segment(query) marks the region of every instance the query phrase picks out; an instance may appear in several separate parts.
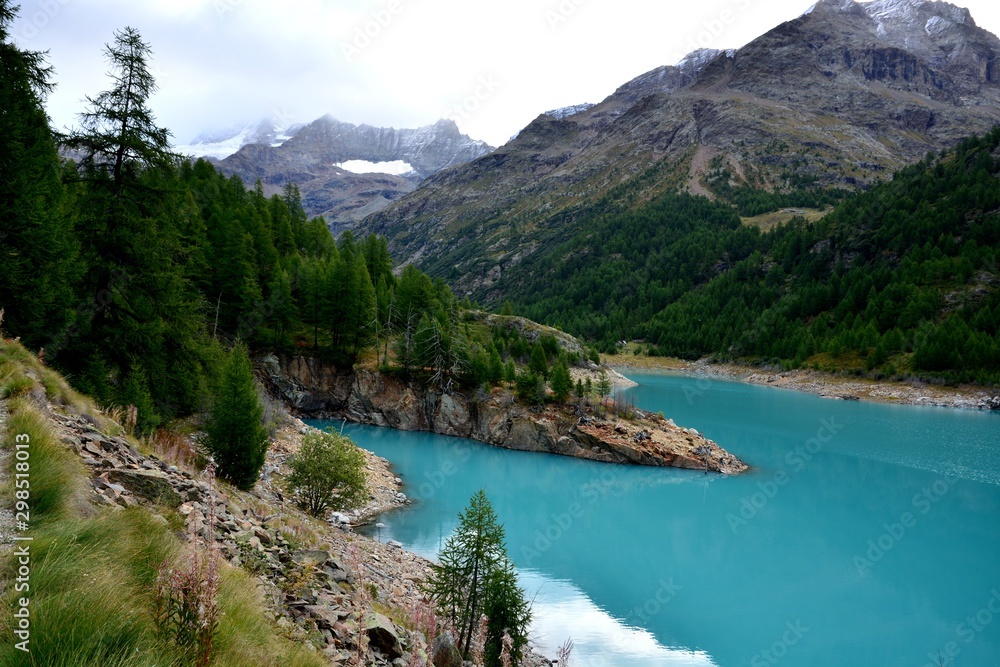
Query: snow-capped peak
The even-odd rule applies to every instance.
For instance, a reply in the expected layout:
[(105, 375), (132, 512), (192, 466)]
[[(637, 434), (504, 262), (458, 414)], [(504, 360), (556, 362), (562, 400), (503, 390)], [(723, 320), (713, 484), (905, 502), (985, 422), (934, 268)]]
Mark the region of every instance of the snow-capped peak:
[(304, 126), (297, 124), (279, 128), (274, 121), (267, 119), (253, 124), (232, 126), (226, 129), (205, 132), (197, 136), (190, 144), (173, 146), (174, 152), (195, 157), (208, 157), (221, 160), (239, 151), (243, 146), (251, 144), (260, 144), (272, 146), (279, 146), (289, 139)]
[(552, 117), (558, 120), (561, 120), (571, 116), (588, 110), (596, 105), (591, 103), (585, 103), (581, 104), (575, 105), (547, 111), (543, 114)]

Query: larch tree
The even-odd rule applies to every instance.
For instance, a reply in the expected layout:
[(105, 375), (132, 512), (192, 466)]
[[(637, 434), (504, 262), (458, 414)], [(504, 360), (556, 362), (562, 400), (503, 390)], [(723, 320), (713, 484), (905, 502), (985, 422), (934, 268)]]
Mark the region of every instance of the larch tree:
[(207, 448), (211, 453), (218, 467), (218, 474), (241, 489), (247, 490), (253, 487), (263, 466), (268, 445), (268, 434), (262, 423), (263, 409), (259, 400), (251, 363), (245, 347), (239, 344), (231, 351), (205, 427)]
[(80, 274), (79, 245), (73, 230), (73, 218), (64, 208), (65, 200), (55, 142), (43, 106), (44, 97), (51, 91), (51, 68), (46, 65), (43, 53), (21, 50), (10, 38), (9, 28), (18, 9), (7, 0), (0, 0), (0, 222), (0, 308), (5, 308), (5, 329), (32, 346), (46, 346), (71, 324), (74, 314), (74, 285)]
[(495, 644), (506, 629), (514, 639), (526, 637), (531, 612), (522, 591), (517, 585), (512, 566), (506, 554), (505, 532), (485, 492), (481, 490), (474, 495), (465, 511), (459, 515), (459, 525), (455, 532), (447, 541), (439, 556), (439, 564), (434, 566), (425, 586), (441, 613), (446, 616), (458, 633), (458, 645), (464, 657), (468, 658), (482, 616), (488, 612), (493, 614), (494, 624), (487, 627), (486, 655), (499, 656), (501, 647)]

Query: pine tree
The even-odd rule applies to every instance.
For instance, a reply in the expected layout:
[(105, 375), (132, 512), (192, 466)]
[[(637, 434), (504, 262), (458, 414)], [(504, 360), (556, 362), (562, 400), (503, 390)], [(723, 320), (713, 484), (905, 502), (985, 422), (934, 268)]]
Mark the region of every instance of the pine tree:
[(149, 387), (148, 377), (145, 370), (133, 359), (133, 367), (130, 372), (120, 391), (119, 404), (123, 406), (133, 406), (137, 409), (136, 416), (135, 433), (140, 436), (148, 435), (159, 425), (160, 421)]
[(554, 396), (558, 402), (565, 402), (573, 388), (573, 382), (567, 364), (564, 360), (560, 359), (554, 366), (551, 374), (550, 383)]
[(210, 414), (205, 426), (207, 447), (217, 464), (219, 476), (227, 479), (240, 489), (248, 490), (253, 487), (263, 466), (268, 445), (268, 435), (262, 424), (263, 409), (259, 400), (250, 360), (245, 348), (239, 343), (230, 353), (225, 367), (221, 384), (216, 393)]
[(0, 222), (0, 308), (5, 309), (5, 329), (31, 346), (48, 346), (49, 359), (53, 358), (57, 346), (51, 344), (70, 324), (73, 318), (74, 290), (82, 269), (79, 259), (79, 244), (73, 228), (73, 218), (64, 208), (65, 201), (55, 143), (43, 106), (43, 100), (52, 87), (50, 82), (51, 68), (47, 67), (42, 53), (20, 50), (9, 38), (9, 28), (17, 9), (7, 0), (0, 0)]
[(497, 385), (504, 380), (504, 368), (499, 351), (491, 345), (490, 350), (488, 364), (488, 380), (491, 385)]
[(529, 370), (543, 378), (547, 378), (549, 373), (549, 368), (545, 353), (540, 343), (535, 343), (531, 349), (529, 364)]
[(288, 274), (283, 268), (279, 268), (275, 273), (274, 277), (269, 286), (268, 320), (274, 331), (273, 344), (277, 346), (279, 338), (284, 338), (288, 329), (295, 320), (297, 310), (292, 293), (291, 280)]
[(599, 377), (596, 388), (598, 395), (602, 398), (606, 398), (611, 394), (613, 386), (609, 377), (606, 372), (602, 371)]
[(439, 564), (434, 566), (424, 588), (437, 605), (439, 612), (445, 615), (458, 632), (458, 645), (464, 657), (469, 659), (471, 646), (481, 615), (489, 609), (497, 620), (493, 628), (488, 628), (486, 654), (499, 657), (501, 646), (493, 644), (506, 628), (512, 636), (526, 637), (530, 613), (522, 591), (517, 586), (512, 567), (506, 554), (505, 533), (485, 492), (480, 490), (472, 498), (468, 507), (459, 517), (459, 525), (455, 532), (447, 541), (439, 556)]
[(175, 157), (169, 150), (169, 131), (157, 126), (147, 101), (157, 90), (156, 81), (148, 66), (152, 50), (135, 28), (127, 27), (120, 31), (115, 31), (114, 45), (107, 45), (105, 51), (114, 85), (111, 90), (103, 92), (94, 98), (86, 97), (91, 109), (81, 115), (83, 131), (72, 134), (68, 141), (69, 145), (84, 152), (84, 165), (109, 175), (112, 190), (117, 198), (130, 181), (135, 182), (139, 169), (169, 164)]
[(520, 665), (524, 655), (524, 648), (528, 642), (528, 629), (531, 618), (530, 604), (525, 598), (523, 590), (519, 587), (513, 563), (507, 557), (503, 557), (488, 579), (485, 602), (483, 610), (488, 619), (484, 656), (484, 667), (505, 667), (501, 658), (504, 635), (508, 634), (512, 641), (510, 652), (511, 664)]
[(508, 359), (504, 366), (503, 381), (509, 383), (514, 383), (517, 378), (516, 367), (512, 359)]
[(167, 130), (157, 127), (147, 102), (157, 87), (149, 66), (150, 48), (132, 28), (115, 33), (115, 42), (106, 49), (113, 87), (88, 100), (91, 108), (80, 116), (82, 129), (72, 134), (66, 143), (84, 156), (75, 170), (81, 178), (71, 185), (78, 215), (77, 227), (88, 266), (81, 290), (85, 295), (108, 295), (80, 321), (81, 335), (69, 345), (66, 364), (71, 372), (86, 365), (87, 358), (101, 350), (113, 371), (125, 376), (133, 358), (142, 360), (154, 401), (163, 413), (172, 414), (191, 411), (201, 399), (201, 380), (208, 363), (203, 311), (207, 310), (182, 258), (186, 255), (184, 226), (179, 213), (186, 204), (173, 155), (169, 151)]

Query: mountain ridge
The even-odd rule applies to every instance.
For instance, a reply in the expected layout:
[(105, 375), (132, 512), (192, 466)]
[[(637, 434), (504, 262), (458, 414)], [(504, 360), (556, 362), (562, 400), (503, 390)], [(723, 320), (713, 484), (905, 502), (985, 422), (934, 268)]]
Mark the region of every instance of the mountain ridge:
[(575, 211), (611, 196), (603, 205), (627, 207), (674, 188), (715, 198), (718, 189), (747, 187), (786, 193), (801, 187), (864, 189), (888, 178), (897, 169), (1000, 123), (1000, 40), (977, 26), (969, 13), (947, 3), (916, 0), (880, 0), (868, 4), (822, 0), (803, 15), (781, 24), (738, 50), (697, 50), (676, 65), (657, 68), (627, 82), (599, 104), (563, 118), (541, 114), (505, 146), (464, 166), (434, 176), (404, 199), (365, 219), (360, 230), (385, 235), (395, 255), (449, 281), (458, 292), (477, 298), (503, 298), (489, 290), (503, 272), (528, 258), (547, 238), (571, 232)]
[[(383, 128), (365, 124), (353, 124), (340, 121), (328, 114), (307, 124), (282, 130), (271, 121), (264, 121), (257, 128), (242, 132), (253, 137), (231, 155), (213, 162), (226, 176), (238, 175), (248, 185), (260, 180), (266, 195), (279, 193), (287, 182), (294, 184), (301, 190), (303, 208), (310, 217), (323, 215), (334, 234), (354, 228), (363, 217), (380, 209), (417, 187), (420, 182), (443, 169), (462, 164), (490, 152), (492, 147), (461, 133), (453, 120), (443, 119), (431, 125), (410, 129)], [(343, 166), (353, 161), (372, 162), (376, 170), (379, 163), (406, 162), (412, 170), (406, 173), (354, 172)]]

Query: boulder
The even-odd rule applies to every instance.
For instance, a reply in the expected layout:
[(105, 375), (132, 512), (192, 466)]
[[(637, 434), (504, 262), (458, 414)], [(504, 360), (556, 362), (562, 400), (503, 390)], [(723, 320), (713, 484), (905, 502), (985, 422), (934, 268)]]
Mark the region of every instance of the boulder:
[(108, 471), (107, 476), (108, 480), (129, 490), (132, 494), (156, 503), (160, 503), (172, 508), (177, 508), (182, 504), (183, 500), (173, 487), (168, 478), (161, 473), (152, 471), (142, 471), (113, 469)]
[(334, 630), (338, 623), (349, 615), (349, 612), (341, 610), (325, 605), (306, 605), (303, 608), (306, 613), (315, 620), (317, 628), (324, 630)]
[(446, 631), (438, 636), (434, 641), (432, 653), (432, 659), (434, 667), (463, 667), (463, 662), (462, 657), (458, 649), (454, 638), (450, 631)]
[(328, 552), (320, 550), (308, 550), (304, 551), (295, 552), (292, 557), (295, 562), (300, 564), (304, 564), (307, 562), (311, 562), (317, 566), (321, 567), (326, 564), (331, 557)]
[(391, 661), (395, 660), (403, 655), (402, 647), (394, 625), (387, 617), (376, 612), (366, 616), (363, 625), (363, 629), (369, 640), (369, 645), (383, 654)]

